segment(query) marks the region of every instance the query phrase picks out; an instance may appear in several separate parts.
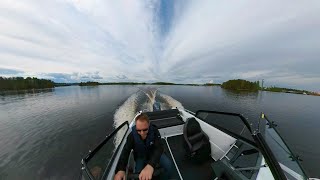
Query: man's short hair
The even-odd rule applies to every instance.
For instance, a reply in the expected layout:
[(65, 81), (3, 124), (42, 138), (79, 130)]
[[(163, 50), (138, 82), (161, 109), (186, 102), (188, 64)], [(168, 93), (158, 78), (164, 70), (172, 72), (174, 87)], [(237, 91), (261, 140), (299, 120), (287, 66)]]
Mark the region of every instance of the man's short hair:
[(146, 113), (142, 113), (140, 114), (135, 118), (135, 122), (138, 120), (143, 121), (147, 121), (145, 122), (149, 123), (149, 118), (147, 114)]

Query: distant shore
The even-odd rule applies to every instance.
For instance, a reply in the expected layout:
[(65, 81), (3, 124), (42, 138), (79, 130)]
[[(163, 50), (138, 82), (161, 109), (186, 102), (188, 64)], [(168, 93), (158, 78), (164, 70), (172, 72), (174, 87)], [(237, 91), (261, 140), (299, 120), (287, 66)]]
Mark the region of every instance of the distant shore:
[(0, 77), (0, 91), (3, 92), (8, 91), (27, 90), (44, 89), (57, 87), (64, 86), (87, 86), (110, 85), (172, 85), (195, 86), (219, 86), (224, 89), (230, 90), (241, 91), (253, 91), (251, 92), (264, 91), (275, 92), (296, 94), (307, 95), (320, 96), (320, 93), (303, 90), (294, 89), (288, 88), (274, 87), (276, 86), (268, 87), (260, 87), (259, 81), (251, 82), (246, 80), (238, 79), (233, 80), (229, 80), (221, 84), (211, 83), (200, 84), (190, 83), (181, 84), (183, 83), (159, 82), (150, 83), (140, 82), (114, 82), (102, 83), (90, 81), (77, 83), (56, 83), (50, 80), (33, 78), (27, 77), (28, 78), (18, 77), (14, 77), (8, 78)]
[(253, 91), (251, 92), (264, 91), (274, 92), (287, 93), (296, 94), (307, 95), (320, 96), (320, 93), (308, 91), (306, 90), (301, 90), (289, 88), (285, 88), (273, 86), (269, 87), (261, 87), (259, 81), (251, 82), (246, 80), (240, 79), (236, 79), (232, 80), (229, 80), (225, 82), (221, 85), (222, 88), (231, 90), (240, 91)]

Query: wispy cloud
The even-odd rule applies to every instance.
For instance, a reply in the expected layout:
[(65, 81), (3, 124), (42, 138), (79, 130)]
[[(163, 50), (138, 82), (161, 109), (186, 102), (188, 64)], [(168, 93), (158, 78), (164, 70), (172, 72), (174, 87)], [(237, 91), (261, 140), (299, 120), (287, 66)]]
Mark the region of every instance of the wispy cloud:
[(127, 76), (122, 74), (123, 75), (117, 75), (116, 78), (121, 79), (128, 79), (128, 77)]
[(5, 75), (16, 75), (24, 73), (22, 72), (24, 71), (14, 69), (2, 68), (0, 66), (0, 74)]
[[(234, 3), (208, 0), (200, 1), (176, 1), (154, 0), (150, 1), (136, 0), (128, 1), (74, 0), (36, 1), (35, 0), (17, 1), (3, 0), (0, 7), (0, 69), (18, 69), (20, 71), (9, 75), (38, 76), (64, 82), (73, 82), (83, 80), (97, 80), (102, 82), (115, 81), (172, 81), (185, 83), (192, 82), (202, 83), (211, 81), (220, 83), (226, 80), (234, 78), (245, 78), (251, 80), (265, 79), (265, 83), (276, 83), (295, 87), (319, 90), (320, 84), (319, 80), (320, 72), (317, 68), (320, 64), (320, 4), (318, 0), (302, 1), (274, 1), (255, 2), (247, 0)], [(0, 75), (8, 75), (5, 70), (0, 70)]]
[(88, 81), (104, 79), (102, 78), (104, 77), (100, 76), (99, 72), (85, 72), (83, 73), (45, 73), (39, 74), (40, 77), (44, 77), (45, 78), (50, 79), (56, 82), (62, 82), (66, 83), (69, 82), (83, 82)]

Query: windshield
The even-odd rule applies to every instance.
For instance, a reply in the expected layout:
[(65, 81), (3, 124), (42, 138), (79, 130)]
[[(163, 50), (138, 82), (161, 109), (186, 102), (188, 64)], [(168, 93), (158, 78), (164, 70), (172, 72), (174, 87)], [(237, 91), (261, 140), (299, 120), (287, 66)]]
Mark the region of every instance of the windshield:
[[(280, 167), (283, 171), (284, 175), (289, 179), (308, 179), (304, 172), (299, 163), (299, 158), (295, 155), (291, 151), (281, 137), (275, 127), (273, 123), (272, 124), (263, 113), (261, 119), (266, 119), (265, 123), (261, 123), (265, 128), (260, 129), (259, 134), (264, 134), (264, 138), (272, 153), (275, 157), (275, 160), (279, 163)], [(204, 121), (209, 124), (221, 130), (238, 139), (240, 139), (252, 145), (256, 146), (255, 140), (253, 139), (251, 127), (248, 122), (244, 117), (239, 114), (222, 112), (200, 110), (196, 114), (196, 116)]]
[(239, 114), (222, 112), (213, 111), (209, 111), (199, 110), (201, 111), (197, 111), (196, 116), (201, 119), (205, 122), (213, 126), (238, 139), (239, 138), (246, 141), (253, 145), (255, 145), (254, 141), (252, 137), (251, 128), (248, 122), (244, 117)]
[(82, 175), (81, 179), (102, 179), (105, 171), (106, 172), (107, 172), (112, 164), (113, 159), (118, 149), (119, 145), (128, 129), (129, 129), (128, 122), (125, 122), (122, 124), (115, 130), (91, 152), (82, 160), (83, 167), (82, 170)]
[(266, 119), (267, 122), (265, 132), (265, 140), (269, 147), (273, 153), (280, 166), (284, 172), (284, 173), (288, 179), (308, 179), (299, 163), (300, 160), (298, 156), (294, 155), (281, 137), (275, 127), (276, 125), (272, 122), (263, 114), (262, 113), (262, 118)]

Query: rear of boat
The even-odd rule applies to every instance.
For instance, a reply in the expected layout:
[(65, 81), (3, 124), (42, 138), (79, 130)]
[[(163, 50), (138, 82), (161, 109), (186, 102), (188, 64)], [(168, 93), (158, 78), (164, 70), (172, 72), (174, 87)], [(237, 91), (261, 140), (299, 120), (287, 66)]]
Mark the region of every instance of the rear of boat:
[[(281, 137), (266, 117), (264, 119), (266, 123), (266, 132), (253, 131), (251, 126), (245, 118), (240, 114), (210, 111), (197, 111), (196, 113), (183, 109), (171, 109), (169, 110), (160, 110), (152, 112), (147, 112), (151, 123), (157, 126), (161, 135), (163, 143), (165, 147), (165, 154), (171, 159), (175, 166), (171, 179), (242, 179), (307, 179), (307, 178), (297, 159), (288, 148)], [(127, 137), (135, 121), (130, 122), (125, 122), (121, 125), (113, 132), (82, 160), (82, 168), (81, 179), (113, 179), (119, 158)], [(184, 130), (187, 121), (193, 118), (199, 123), (202, 130), (209, 139), (211, 153), (206, 160), (200, 163), (196, 163), (188, 154), (184, 145), (186, 138)], [(133, 158), (129, 158), (127, 170), (127, 176), (132, 177), (132, 171), (134, 164)], [(279, 154), (279, 144), (281, 150), (285, 149), (286, 154)]]

